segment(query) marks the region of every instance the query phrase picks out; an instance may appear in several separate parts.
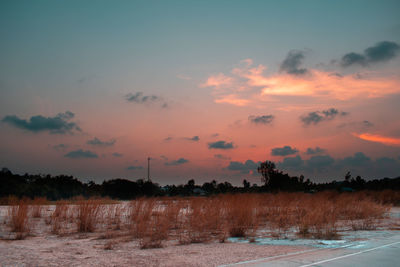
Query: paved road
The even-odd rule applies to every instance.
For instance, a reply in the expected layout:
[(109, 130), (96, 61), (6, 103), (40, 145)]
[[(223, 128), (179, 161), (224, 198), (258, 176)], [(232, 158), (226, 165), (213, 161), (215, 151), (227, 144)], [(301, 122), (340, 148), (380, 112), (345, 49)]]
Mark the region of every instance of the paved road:
[(242, 267), (247, 266), (257, 267), (272, 266), (300, 266), (304, 267), (311, 266), (327, 266), (331, 267), (336, 266), (394, 266), (400, 266), (400, 231), (396, 231), (392, 236), (379, 237), (365, 241), (360, 241), (349, 244), (339, 248), (312, 248), (297, 252), (284, 255), (278, 255), (271, 257), (227, 265), (228, 266), (238, 266)]

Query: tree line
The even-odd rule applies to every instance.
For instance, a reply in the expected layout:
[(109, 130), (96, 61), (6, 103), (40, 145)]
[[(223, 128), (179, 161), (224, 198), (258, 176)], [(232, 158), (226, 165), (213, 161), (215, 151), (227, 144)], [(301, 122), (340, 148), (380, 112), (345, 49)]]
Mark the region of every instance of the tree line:
[(292, 176), (277, 169), (274, 163), (270, 161), (266, 161), (261, 163), (257, 170), (263, 181), (262, 185), (252, 184), (244, 178), (242, 186), (234, 186), (228, 182), (217, 183), (216, 179), (198, 186), (192, 178), (186, 184), (161, 186), (149, 180), (139, 179), (135, 181), (131, 181), (126, 179), (115, 179), (107, 180), (99, 185), (92, 181), (85, 183), (72, 176), (64, 175), (53, 176), (49, 175), (34, 175), (28, 174), (20, 175), (12, 173), (9, 169), (3, 168), (0, 172), (0, 197), (6, 197), (10, 195), (16, 196), (20, 198), (25, 197), (33, 198), (38, 197), (45, 197), (50, 200), (68, 199), (76, 196), (93, 197), (109, 197), (115, 199), (127, 200), (145, 196), (180, 196), (209, 195), (225, 193), (250, 193), (273, 192), (283, 191), (286, 192), (313, 192), (327, 190), (349, 191), (368, 190), (382, 190), (387, 189), (400, 190), (400, 177), (396, 178), (386, 178), (367, 181), (358, 176), (354, 178), (349, 171), (345, 176), (343, 180), (326, 183), (313, 183), (309, 179), (305, 179), (303, 175), (299, 176)]

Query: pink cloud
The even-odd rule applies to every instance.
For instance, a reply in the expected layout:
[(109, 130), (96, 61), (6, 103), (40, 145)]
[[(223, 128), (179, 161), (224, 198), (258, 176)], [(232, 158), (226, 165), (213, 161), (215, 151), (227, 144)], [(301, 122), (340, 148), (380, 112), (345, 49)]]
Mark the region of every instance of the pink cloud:
[(219, 88), (221, 87), (230, 85), (233, 81), (233, 78), (230, 77), (225, 75), (222, 73), (217, 73), (219, 74), (209, 76), (206, 82), (205, 83), (200, 85), (200, 87), (212, 87)]
[(250, 100), (244, 99), (239, 97), (235, 94), (232, 94), (228, 95), (224, 95), (223, 97), (215, 99), (215, 102), (218, 103), (226, 103), (238, 106), (247, 106), (250, 102)]
[(262, 90), (262, 95), (303, 95), (341, 100), (347, 100), (358, 97), (363, 98), (370, 98), (381, 97), (386, 95), (400, 92), (400, 84), (399, 80), (387, 78), (376, 77), (368, 79), (359, 79), (354, 75), (338, 76), (331, 72), (327, 72), (319, 70), (310, 70), (311, 75), (304, 76), (306, 77), (284, 74), (275, 75), (269, 78), (260, 77), (257, 84), (266, 86)]
[(253, 62), (250, 58), (240, 62), (239, 67), (233, 68), (230, 74), (226, 75), (222, 73), (210, 76), (205, 83), (200, 85), (200, 87), (210, 87), (214, 89), (213, 93), (216, 103), (227, 103), (240, 106), (254, 104), (262, 102), (269, 102), (272, 100), (271, 96), (306, 96), (323, 99), (334, 100), (348, 100), (356, 98), (361, 99), (382, 97), (389, 94), (400, 93), (400, 80), (396, 77), (382, 77), (377, 73), (367, 73), (361, 76), (366, 77), (361, 79), (359, 75), (338, 75), (337, 73), (315, 69), (309, 69), (308, 74), (304, 75), (292, 75), (284, 73), (265, 74), (267, 67), (261, 64), (252, 68)]

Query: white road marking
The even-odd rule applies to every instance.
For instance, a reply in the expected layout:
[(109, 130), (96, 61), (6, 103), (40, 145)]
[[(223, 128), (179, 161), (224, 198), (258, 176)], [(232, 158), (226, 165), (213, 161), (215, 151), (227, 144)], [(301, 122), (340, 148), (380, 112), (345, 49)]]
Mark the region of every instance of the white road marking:
[(375, 250), (386, 247), (394, 245), (400, 243), (400, 241), (399, 241), (397, 242), (396, 242), (380, 246), (365, 250), (354, 253), (348, 254), (341, 256), (316, 262), (313, 263), (300, 266), (301, 267), (306, 267), (315, 265), (340, 259), (356, 255), (369, 252)]
[[(239, 262), (230, 264), (220, 265), (217, 267), (225, 267), (239, 265), (244, 264), (253, 263), (266, 260), (283, 257), (297, 255), (306, 253), (311, 252), (322, 250), (326, 250), (327, 248), (319, 248), (315, 249), (306, 250), (295, 252), (284, 254), (283, 254), (261, 258), (253, 260)], [(329, 248), (330, 249), (336, 249), (345, 248), (353, 245), (346, 245), (344, 246), (343, 246), (335, 248)]]

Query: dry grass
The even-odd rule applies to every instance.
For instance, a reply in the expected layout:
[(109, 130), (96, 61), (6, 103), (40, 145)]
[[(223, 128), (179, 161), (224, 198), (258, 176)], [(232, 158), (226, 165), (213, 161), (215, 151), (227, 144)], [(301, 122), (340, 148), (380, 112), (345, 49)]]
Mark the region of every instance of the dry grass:
[(249, 235), (253, 235), (257, 229), (259, 223), (257, 215), (257, 210), (259, 210), (259, 204), (258, 200), (255, 196), (248, 194), (242, 195), (230, 195), (226, 196), (221, 200), (223, 200), (226, 214), (226, 218), (227, 228), (228, 232), (231, 237), (245, 237)]
[(371, 199), (380, 204), (387, 205), (400, 206), (400, 191), (388, 190), (385, 190), (381, 191), (365, 191), (357, 193), (364, 196), (364, 198)]
[(169, 229), (169, 223), (166, 219), (162, 214), (157, 214), (153, 216), (152, 216), (151, 220), (147, 223), (149, 223), (144, 232), (141, 239), (140, 240), (140, 248), (142, 249), (153, 248), (159, 248), (163, 247), (163, 241), (168, 239)]
[(364, 196), (360, 197), (360, 194), (341, 194), (334, 192), (325, 192), (312, 195), (297, 193), (283, 193), (261, 196), (261, 204), (259, 208), (259, 214), (261, 223), (266, 224), (271, 230), (271, 236), (278, 238), (286, 238), (288, 233), (294, 229), (296, 230), (299, 237), (306, 238), (314, 238), (335, 239), (339, 238), (338, 232), (338, 227), (351, 227), (355, 230), (364, 229), (374, 229), (388, 210), (388, 207), (377, 203), (369, 197)]
[(118, 204), (110, 204), (112, 205), (107, 205), (107, 206), (104, 211), (104, 217), (107, 225), (109, 229), (117, 230), (121, 230), (122, 229), (123, 219), (122, 221), (123, 214), (125, 211), (124, 207)]
[(10, 196), (2, 197), (0, 199), (0, 205), (8, 206), (17, 205), (19, 204), (20, 200), (19, 198), (13, 195), (8, 195)]
[[(62, 235), (66, 233), (99, 231), (104, 238), (109, 240), (104, 248), (111, 249), (119, 242), (115, 238), (129, 235), (130, 240), (137, 239), (141, 248), (157, 248), (162, 247), (169, 241), (180, 244), (199, 243), (214, 241), (224, 242), (228, 236), (246, 238), (254, 241), (256, 237), (268, 235), (277, 238), (294, 238), (294, 233), (300, 238), (309, 238), (338, 239), (340, 230), (368, 230), (375, 229), (390, 207), (385, 203), (391, 203), (397, 199), (398, 193), (391, 191), (367, 192), (348, 193), (326, 192), (313, 194), (295, 193), (260, 194), (228, 194), (209, 197), (173, 198), (142, 198), (131, 201), (128, 205), (122, 204), (109, 204), (116, 202), (106, 199), (92, 199), (86, 200), (82, 198), (71, 201), (59, 201), (55, 203), (55, 209), (51, 216), (44, 218), (45, 222), (50, 225), (52, 233)], [(36, 217), (44, 216), (41, 208), (45, 203), (45, 199), (37, 199), (32, 201), (32, 213), (28, 212), (27, 202), (21, 201), (16, 204), (15, 199), (9, 198), (15, 204), (9, 208), (9, 219), (12, 231), (20, 233), (25, 233), (29, 231), (28, 223), (29, 215)]]
[[(179, 232), (179, 238), (180, 244), (193, 243), (201, 243), (209, 241), (211, 238), (211, 233), (214, 229), (214, 225), (212, 223), (214, 215), (210, 213), (212, 212), (219, 211), (219, 207), (217, 201), (210, 201), (206, 199), (200, 198), (191, 198), (187, 203), (187, 205), (183, 212), (181, 228)], [(211, 205), (215, 202), (215, 210), (211, 210)]]
[(46, 198), (42, 197), (36, 197), (38, 198), (34, 198), (30, 203), (31, 204), (32, 216), (35, 218), (40, 218), (42, 215), (43, 205), (47, 204), (48, 202)]
[(66, 229), (65, 228), (69, 214), (70, 206), (64, 201), (57, 201), (55, 209), (52, 215), (51, 215), (49, 223), (51, 224), (52, 228), (52, 233), (55, 234), (60, 235), (64, 234)]
[(151, 220), (154, 208), (156, 203), (155, 199), (148, 199), (143, 198), (131, 201), (129, 209), (130, 227), (131, 233), (134, 238), (140, 238), (145, 237), (148, 224)]
[[(388, 211), (390, 206), (386, 206), (364, 199), (361, 200), (355, 200), (351, 202), (351, 205), (342, 204), (343, 206), (342, 211), (342, 218), (348, 221), (353, 230), (371, 230), (376, 229), (378, 221), (383, 218)], [(346, 200), (341, 198), (338, 202), (343, 202)]]
[[(349, 227), (355, 230), (364, 229), (374, 229), (388, 210), (387, 206), (383, 205), (378, 196), (363, 192), (354, 194), (342, 194), (335, 192), (325, 192), (316, 194), (290, 193), (266, 194), (253, 194), (221, 195), (213, 197), (197, 197), (177, 199), (169, 198), (142, 198), (129, 202), (129, 226), (131, 237), (140, 239), (140, 248), (149, 248), (162, 247), (165, 240), (174, 239), (181, 244), (208, 242), (212, 240), (218, 240), (223, 243), (227, 236), (255, 239), (259, 229), (269, 229), (272, 236), (278, 238), (287, 238), (294, 230), (300, 238), (314, 238), (335, 239), (339, 238), (338, 228)], [(110, 218), (116, 230), (121, 229), (120, 211), (116, 206), (113, 212), (108, 212), (106, 216)], [(388, 198), (386, 193), (384, 198)]]
[(29, 225), (28, 206), (26, 202), (22, 200), (17, 204), (19, 205), (10, 206), (8, 212), (8, 216), (10, 219), (11, 232), (16, 232), (16, 239), (23, 239), (29, 231)]
[(161, 205), (157, 205), (156, 199), (150, 199), (142, 198), (131, 202), (129, 206), (130, 232), (133, 237), (140, 239), (140, 248), (144, 249), (149, 248), (159, 248), (163, 246), (162, 242), (167, 239), (169, 235), (170, 223), (169, 219), (173, 214), (168, 216), (168, 209)]
[(97, 220), (99, 217), (102, 210), (101, 201), (94, 199), (90, 199), (88, 200), (82, 200), (78, 202), (76, 207), (77, 211), (77, 221), (76, 219), (78, 233), (79, 232), (94, 232), (96, 227)]

